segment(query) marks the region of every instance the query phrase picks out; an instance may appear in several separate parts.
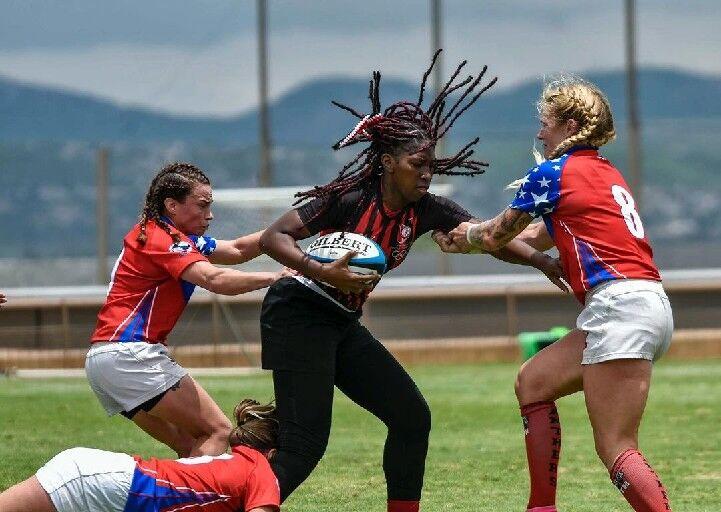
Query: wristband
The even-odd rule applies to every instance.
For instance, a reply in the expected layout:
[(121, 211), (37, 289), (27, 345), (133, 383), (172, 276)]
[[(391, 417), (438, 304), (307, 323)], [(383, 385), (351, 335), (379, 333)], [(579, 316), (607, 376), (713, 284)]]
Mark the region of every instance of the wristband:
[(468, 244), (472, 247), (478, 247), (473, 241), (471, 238), (471, 233), (472, 229), (480, 225), (478, 224), (473, 224), (468, 228), (466, 233), (466, 237)]

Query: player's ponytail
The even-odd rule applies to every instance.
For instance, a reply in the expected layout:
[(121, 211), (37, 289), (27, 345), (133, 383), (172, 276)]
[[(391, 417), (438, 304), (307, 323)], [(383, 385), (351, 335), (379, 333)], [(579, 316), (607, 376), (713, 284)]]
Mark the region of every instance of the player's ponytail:
[(244, 399), (234, 408), (234, 417), (236, 421), (236, 426), (232, 431), (229, 437), (230, 446), (244, 445), (264, 452), (277, 447), (279, 425), (276, 417), (275, 406), (271, 404), (262, 405), (258, 401), (251, 399)]

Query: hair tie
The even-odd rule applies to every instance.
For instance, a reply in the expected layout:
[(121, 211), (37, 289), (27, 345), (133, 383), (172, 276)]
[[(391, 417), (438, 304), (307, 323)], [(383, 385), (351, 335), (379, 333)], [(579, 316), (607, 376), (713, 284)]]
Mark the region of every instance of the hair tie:
[(382, 114), (377, 114), (373, 115), (367, 115), (360, 120), (347, 136), (333, 146), (334, 149), (338, 149), (359, 141), (363, 136), (370, 139), (370, 135), (367, 131), (367, 129), (379, 123), (384, 117)]

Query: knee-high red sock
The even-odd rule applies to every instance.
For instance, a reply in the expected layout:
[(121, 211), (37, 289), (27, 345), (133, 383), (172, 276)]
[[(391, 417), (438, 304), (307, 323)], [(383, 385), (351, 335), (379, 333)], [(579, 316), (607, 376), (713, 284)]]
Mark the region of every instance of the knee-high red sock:
[(525, 440), (530, 478), (530, 494), (527, 509), (546, 507), (553, 507), (555, 503), (558, 465), (561, 447), (561, 430), (559, 416), (555, 404), (551, 402), (537, 402), (521, 407), (521, 411), (525, 434)]
[(388, 500), (387, 512), (419, 512), (420, 508), (420, 501), (393, 500)]
[(611, 480), (636, 512), (665, 512), (671, 510), (666, 490), (657, 475), (640, 452), (634, 449), (628, 449), (618, 456), (610, 472)]

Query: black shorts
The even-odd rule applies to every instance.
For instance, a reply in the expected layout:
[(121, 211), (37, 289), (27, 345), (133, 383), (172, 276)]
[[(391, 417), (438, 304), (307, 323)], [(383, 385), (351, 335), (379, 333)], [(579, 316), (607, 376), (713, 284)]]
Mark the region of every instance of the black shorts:
[(349, 338), (356, 338), (364, 333), (375, 341), (358, 320), (362, 314), (344, 311), (332, 302), (293, 278), (284, 278), (273, 284), (267, 293), (263, 303), (261, 312), (262, 368), (273, 370), (294, 370), (335, 374), (337, 349), (339, 344)]

